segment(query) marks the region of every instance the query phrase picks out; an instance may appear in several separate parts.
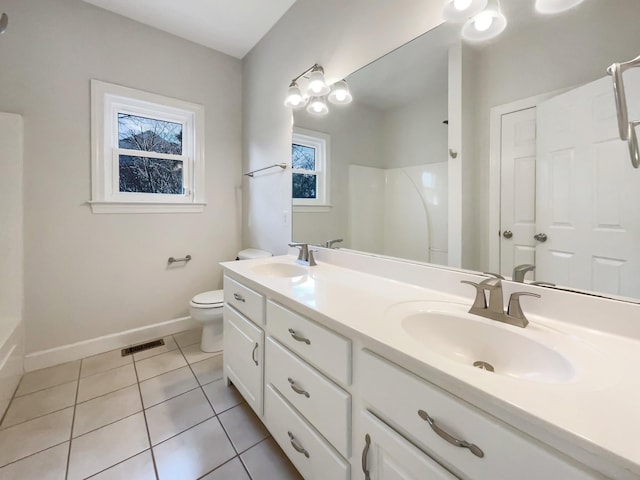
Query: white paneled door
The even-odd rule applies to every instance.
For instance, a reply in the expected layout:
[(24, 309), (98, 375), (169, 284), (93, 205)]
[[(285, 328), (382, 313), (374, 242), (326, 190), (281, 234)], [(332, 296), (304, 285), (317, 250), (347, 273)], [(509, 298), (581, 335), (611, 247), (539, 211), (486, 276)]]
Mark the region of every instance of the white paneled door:
[[(632, 169), (626, 143), (618, 140), (616, 114), (610, 77), (606, 77), (540, 103), (537, 110), (537, 158), (536, 233), (544, 233), (547, 239), (543, 242), (537, 242), (536, 251), (537, 278), (582, 289), (633, 297), (640, 297), (640, 171)], [(640, 93), (639, 77), (632, 77), (626, 84), (630, 100)]]
[[(535, 249), (536, 209), (535, 205), (536, 191), (536, 107), (507, 113), (501, 117), (501, 174), (500, 245), (500, 273), (505, 276), (511, 276), (514, 265), (535, 264)], [(526, 279), (533, 280), (533, 272), (528, 272)]]

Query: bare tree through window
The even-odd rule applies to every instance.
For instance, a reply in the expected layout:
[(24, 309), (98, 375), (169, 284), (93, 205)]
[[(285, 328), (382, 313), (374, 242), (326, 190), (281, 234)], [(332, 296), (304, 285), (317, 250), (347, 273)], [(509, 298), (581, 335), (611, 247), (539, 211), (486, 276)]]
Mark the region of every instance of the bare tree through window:
[[(183, 181), (183, 160), (160, 158), (153, 155), (146, 156), (120, 154), (119, 159), (119, 192), (170, 194), (184, 194)], [(118, 112), (118, 148), (163, 154), (182, 155), (182, 124)]]

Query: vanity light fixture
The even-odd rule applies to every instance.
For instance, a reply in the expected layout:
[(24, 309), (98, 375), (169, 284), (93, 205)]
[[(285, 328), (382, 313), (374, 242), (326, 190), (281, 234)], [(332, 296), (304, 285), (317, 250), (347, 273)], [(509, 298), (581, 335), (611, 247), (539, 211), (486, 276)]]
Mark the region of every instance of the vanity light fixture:
[[(307, 105), (307, 111), (314, 115), (326, 115), (329, 111), (326, 101), (341, 105), (350, 103), (353, 99), (346, 81), (342, 79), (330, 87), (326, 82), (324, 75), (324, 69), (320, 64), (315, 64), (293, 79), (290, 83), (284, 103), (285, 106), (291, 108), (300, 108)], [(300, 88), (298, 81), (302, 78), (307, 81), (304, 90)]]
[(494, 38), (504, 31), (508, 21), (501, 11), (498, 0), (489, 0), (485, 9), (468, 20), (462, 27), (462, 37), (468, 41), (477, 42), (488, 40)]
[(538, 13), (545, 14), (555, 14), (563, 12), (572, 8), (578, 5), (585, 0), (536, 0), (535, 4), (535, 8)]
[(328, 107), (325, 100), (324, 96), (317, 96), (315, 97), (311, 97), (310, 101), (306, 109), (310, 113), (314, 115), (326, 115), (329, 111)]
[(308, 90), (310, 95), (315, 96), (322, 96), (327, 94), (330, 92), (330, 88), (326, 82), (324, 75), (324, 71), (322, 66), (315, 64), (311, 69), (309, 76), (308, 85)]
[(337, 82), (331, 86), (331, 91), (328, 97), (328, 99), (331, 103), (341, 105), (350, 103), (352, 101), (352, 97), (347, 83), (344, 79)]
[(293, 108), (297, 108), (305, 105), (307, 100), (304, 97), (296, 81), (292, 81), (289, 87), (286, 98), (284, 103), (286, 107)]
[(443, 17), (446, 21), (455, 22), (463, 22), (481, 12), (486, 6), (488, 0), (446, 0), (443, 9)]

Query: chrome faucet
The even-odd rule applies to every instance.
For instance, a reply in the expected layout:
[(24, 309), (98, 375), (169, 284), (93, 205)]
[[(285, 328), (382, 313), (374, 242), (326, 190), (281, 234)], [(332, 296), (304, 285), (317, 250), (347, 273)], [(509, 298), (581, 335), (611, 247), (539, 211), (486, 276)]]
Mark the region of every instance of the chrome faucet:
[(337, 239), (329, 240), (325, 242), (324, 246), (327, 248), (335, 248), (332, 246), (336, 243), (344, 242), (343, 241), (342, 237)]
[(313, 266), (317, 265), (315, 260), (314, 255), (315, 250), (309, 249), (309, 245), (306, 243), (289, 243), (288, 245), (291, 247), (295, 247), (299, 249), (298, 259), (297, 257), (296, 263), (303, 265), (309, 266)]
[[(460, 282), (476, 287), (476, 295), (474, 302), (469, 311), (469, 313), (523, 328), (529, 323), (521, 307), (520, 302), (520, 296), (531, 296), (540, 298), (540, 295), (527, 292), (516, 292), (511, 294), (509, 301), (508, 308), (505, 313), (504, 309), (502, 283), (501, 279), (497, 278), (488, 278), (479, 283), (464, 280)], [(489, 304), (487, 301), (485, 291), (489, 291)]]
[(520, 283), (524, 283), (525, 276), (527, 272), (535, 270), (535, 265), (531, 264), (521, 264), (523, 265), (518, 265), (514, 267), (512, 277), (512, 281)]

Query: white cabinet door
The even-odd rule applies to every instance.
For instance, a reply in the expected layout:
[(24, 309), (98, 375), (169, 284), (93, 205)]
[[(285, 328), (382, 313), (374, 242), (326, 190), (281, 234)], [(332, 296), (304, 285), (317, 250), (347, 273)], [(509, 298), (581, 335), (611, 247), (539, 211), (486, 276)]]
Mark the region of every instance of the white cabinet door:
[(263, 366), (264, 350), (264, 332), (253, 323), (245, 318), (231, 307), (224, 305), (224, 375), (226, 380), (230, 380), (257, 414), (261, 416), (263, 412), (263, 390), (264, 370)]
[(403, 437), (369, 412), (365, 411), (361, 414), (362, 428), (362, 434), (358, 444), (362, 447), (362, 476), (367, 480), (453, 480), (457, 478), (423, 452), (415, 447)]

